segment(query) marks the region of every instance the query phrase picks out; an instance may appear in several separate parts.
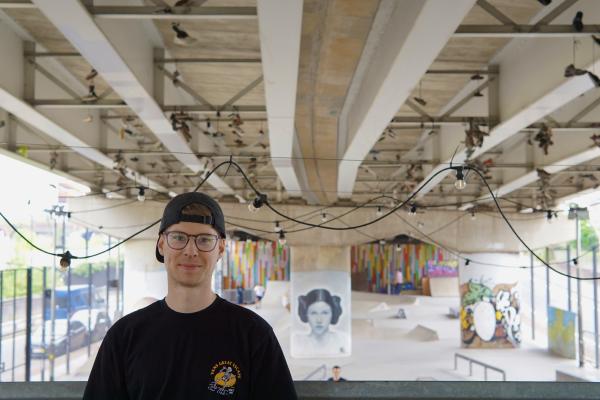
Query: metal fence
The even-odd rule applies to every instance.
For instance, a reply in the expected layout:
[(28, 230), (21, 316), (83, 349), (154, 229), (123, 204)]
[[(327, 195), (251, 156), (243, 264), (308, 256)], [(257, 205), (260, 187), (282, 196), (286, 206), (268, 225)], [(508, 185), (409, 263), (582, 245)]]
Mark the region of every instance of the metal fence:
[(106, 262), (103, 266), (89, 264), (75, 271), (60, 272), (52, 267), (36, 268), (0, 269), (0, 382), (31, 381), (51, 381), (77, 375), (77, 371), (92, 356), (111, 324), (123, 314), (123, 261)]

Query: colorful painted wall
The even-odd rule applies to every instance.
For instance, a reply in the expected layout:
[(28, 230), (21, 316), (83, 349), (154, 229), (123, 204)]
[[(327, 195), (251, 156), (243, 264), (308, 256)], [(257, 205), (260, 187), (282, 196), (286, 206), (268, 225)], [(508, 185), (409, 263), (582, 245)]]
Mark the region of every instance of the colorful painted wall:
[(548, 309), (548, 347), (550, 352), (569, 359), (576, 359), (576, 313), (549, 306)]
[(400, 285), (405, 289), (418, 288), (422, 287), (422, 278), (428, 275), (429, 266), (451, 265), (456, 263), (453, 256), (442, 249), (429, 244), (410, 244), (402, 245), (399, 250), (395, 244), (383, 244), (376, 243), (351, 246), (351, 263), (352, 273), (366, 272), (368, 283), (368, 292), (387, 292), (389, 282), (394, 288)]
[(223, 260), (222, 283), (222, 289), (230, 289), (239, 287), (251, 289), (256, 285), (260, 284), (266, 287), (266, 282), (270, 280), (283, 281), (289, 281), (290, 277), (290, 248), (287, 246), (283, 246), (276, 242), (262, 241), (240, 241), (228, 240), (226, 244), (226, 248)]

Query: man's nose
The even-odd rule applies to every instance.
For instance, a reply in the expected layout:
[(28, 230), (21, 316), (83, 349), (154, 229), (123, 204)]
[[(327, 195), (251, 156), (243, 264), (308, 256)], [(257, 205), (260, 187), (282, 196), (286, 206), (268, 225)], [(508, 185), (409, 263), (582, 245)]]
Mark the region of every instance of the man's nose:
[(194, 238), (190, 238), (185, 248), (184, 249), (184, 255), (189, 256), (197, 256), (199, 252), (199, 251), (196, 245), (195, 240)]

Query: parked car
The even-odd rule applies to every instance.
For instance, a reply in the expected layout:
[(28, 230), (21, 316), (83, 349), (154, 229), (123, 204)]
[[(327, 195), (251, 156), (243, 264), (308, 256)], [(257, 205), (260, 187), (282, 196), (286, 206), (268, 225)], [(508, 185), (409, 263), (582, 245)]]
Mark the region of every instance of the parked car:
[(111, 325), (111, 321), (105, 309), (92, 309), (89, 314), (87, 309), (75, 312), (71, 317), (71, 320), (80, 321), (87, 329), (88, 323), (88, 315), (92, 316), (90, 317), (90, 335), (92, 342), (100, 340), (104, 337)]
[[(68, 337), (70, 337), (70, 349), (73, 350), (86, 346), (90, 337), (86, 326), (80, 321), (76, 319), (70, 321), (70, 329), (67, 329), (67, 319), (57, 319), (55, 322), (54, 355), (58, 356), (66, 354), (68, 346)], [(47, 358), (50, 351), (52, 340), (51, 332), (52, 326), (52, 321), (45, 321), (44, 325), (41, 326), (32, 333), (31, 348), (31, 354), (32, 358)]]

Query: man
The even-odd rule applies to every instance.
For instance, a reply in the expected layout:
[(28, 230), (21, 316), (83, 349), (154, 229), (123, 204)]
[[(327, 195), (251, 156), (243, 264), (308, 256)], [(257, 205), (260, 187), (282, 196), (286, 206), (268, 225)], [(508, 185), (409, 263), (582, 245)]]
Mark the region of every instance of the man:
[(157, 399), (297, 399), (287, 363), (271, 327), (255, 313), (221, 299), (211, 289), (211, 278), (215, 265), (222, 256), (225, 249), (225, 223), (222, 211), (217, 202), (205, 194), (193, 192), (178, 195), (167, 204), (161, 222), (156, 249), (156, 258), (165, 264), (168, 280), (168, 294), (164, 299), (123, 317), (109, 330), (99, 350), (85, 390), (84, 400)]
[(265, 287), (259, 284), (257, 284), (256, 286), (255, 284), (254, 290), (256, 297), (256, 306), (257, 310), (261, 305), (261, 301), (264, 296), (265, 292)]
[(341, 370), (340, 366), (336, 365), (335, 364), (332, 368), (332, 377), (331, 377), (327, 380), (329, 381), (338, 382), (345, 381), (347, 380), (340, 376), (341, 372)]

